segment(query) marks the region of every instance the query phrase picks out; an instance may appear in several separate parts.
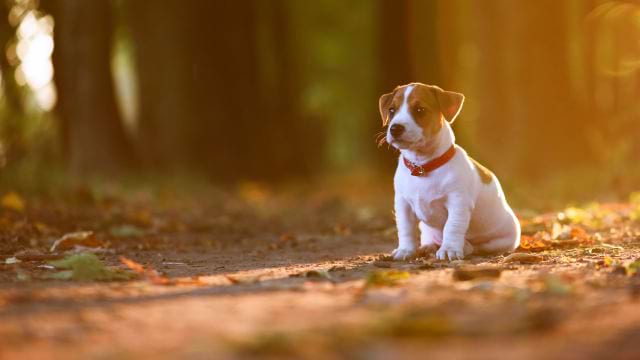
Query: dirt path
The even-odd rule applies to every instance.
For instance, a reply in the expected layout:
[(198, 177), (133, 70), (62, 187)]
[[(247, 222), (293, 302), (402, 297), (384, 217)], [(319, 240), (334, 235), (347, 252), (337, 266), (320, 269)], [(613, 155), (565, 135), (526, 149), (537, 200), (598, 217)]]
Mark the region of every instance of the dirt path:
[[(103, 202), (80, 205), (72, 209), (54, 209), (45, 203), (34, 204), (26, 211), (3, 210), (3, 262), (0, 271), (0, 359), (83, 358), (117, 359), (147, 356), (157, 358), (481, 358), (638, 358), (640, 354), (640, 271), (634, 270), (640, 255), (640, 230), (629, 214), (634, 208), (627, 204), (583, 210), (592, 216), (568, 221), (558, 214), (523, 219), (526, 245), (515, 260), (504, 256), (476, 257), (451, 263), (435, 261), (429, 253), (411, 262), (389, 262), (384, 257), (394, 246), (393, 224), (384, 202), (357, 204), (336, 194), (317, 196), (291, 206), (296, 197), (265, 195), (254, 189), (238, 199), (217, 198), (217, 205), (169, 202), (150, 210), (148, 201), (112, 200), (107, 208)], [(131, 281), (65, 281), (44, 279), (54, 271), (41, 256), (66, 256), (64, 252), (50, 252), (51, 243), (68, 232), (93, 229), (99, 246), (81, 252), (94, 251), (103, 263), (125, 270), (118, 257), (123, 256), (158, 272), (157, 279), (145, 272)]]

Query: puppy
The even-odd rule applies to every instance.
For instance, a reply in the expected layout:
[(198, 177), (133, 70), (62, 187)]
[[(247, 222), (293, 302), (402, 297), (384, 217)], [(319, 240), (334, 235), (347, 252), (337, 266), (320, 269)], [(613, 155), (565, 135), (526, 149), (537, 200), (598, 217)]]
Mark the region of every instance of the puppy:
[(507, 202), (497, 178), (486, 168), (468, 156), (464, 149), (454, 143), (455, 139), (451, 126), (462, 107), (465, 97), (458, 92), (445, 91), (439, 87), (417, 83), (397, 87), (393, 92), (380, 96), (379, 107), (384, 127), (388, 125), (386, 141), (401, 152), (394, 179), (395, 197), (395, 212), (399, 244), (392, 254), (395, 260), (403, 260), (413, 257), (417, 253), (418, 227), (420, 231), (420, 248), (427, 251), (436, 251), (436, 259), (461, 259), (474, 252), (491, 253), (511, 252), (520, 244), (520, 224)]

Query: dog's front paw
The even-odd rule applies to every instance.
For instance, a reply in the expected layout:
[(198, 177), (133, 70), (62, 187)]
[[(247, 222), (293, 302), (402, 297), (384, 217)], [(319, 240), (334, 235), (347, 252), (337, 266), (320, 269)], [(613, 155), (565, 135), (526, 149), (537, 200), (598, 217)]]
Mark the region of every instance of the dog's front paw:
[(464, 246), (458, 246), (446, 245), (444, 243), (436, 253), (436, 259), (441, 260), (461, 260), (465, 257), (464, 250)]
[(393, 259), (397, 261), (402, 260), (407, 260), (415, 256), (416, 252), (415, 248), (404, 248), (400, 247), (395, 249), (392, 253)]

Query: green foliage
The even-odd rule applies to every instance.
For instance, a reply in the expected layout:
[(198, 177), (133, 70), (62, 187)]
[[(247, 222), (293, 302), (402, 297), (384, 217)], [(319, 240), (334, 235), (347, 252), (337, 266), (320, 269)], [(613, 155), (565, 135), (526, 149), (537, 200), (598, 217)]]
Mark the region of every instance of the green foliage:
[(117, 269), (113, 269), (105, 266), (94, 253), (82, 253), (68, 256), (63, 259), (49, 262), (49, 264), (59, 269), (64, 269), (64, 270), (48, 275), (47, 278), (62, 280), (97, 281), (129, 280), (137, 276), (130, 272)]
[(362, 163), (376, 150), (372, 130), (380, 123), (377, 117), (376, 66), (376, 3), (364, 0), (343, 1), (337, 0), (329, 0), (310, 4), (297, 1), (290, 2), (295, 27), (299, 32), (296, 37), (296, 49), (302, 63), (304, 86), (303, 106), (305, 110), (324, 122), (330, 137), (325, 152), (332, 169), (343, 168), (354, 163)]

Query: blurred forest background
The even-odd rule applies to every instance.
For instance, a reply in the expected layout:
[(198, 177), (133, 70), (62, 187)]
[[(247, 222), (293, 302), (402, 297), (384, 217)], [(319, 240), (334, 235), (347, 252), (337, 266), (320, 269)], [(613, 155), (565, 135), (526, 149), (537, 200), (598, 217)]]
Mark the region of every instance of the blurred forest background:
[(524, 201), (558, 195), (574, 201), (602, 195), (624, 198), (638, 188), (640, 149), (640, 1), (559, 0), (348, 0), (299, 1), (293, 0), (161, 0), (0, 0), (0, 167), (2, 187), (50, 186), (57, 178), (115, 177), (130, 173), (163, 175), (188, 174), (219, 183), (248, 180), (276, 182), (366, 171), (374, 181), (391, 178), (396, 155), (375, 145), (375, 134), (382, 130), (377, 108), (377, 97), (399, 84), (418, 81), (461, 92), (468, 98), (454, 127), (460, 144), (497, 174), (510, 194)]

